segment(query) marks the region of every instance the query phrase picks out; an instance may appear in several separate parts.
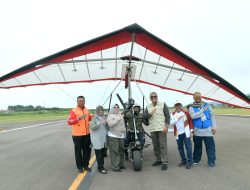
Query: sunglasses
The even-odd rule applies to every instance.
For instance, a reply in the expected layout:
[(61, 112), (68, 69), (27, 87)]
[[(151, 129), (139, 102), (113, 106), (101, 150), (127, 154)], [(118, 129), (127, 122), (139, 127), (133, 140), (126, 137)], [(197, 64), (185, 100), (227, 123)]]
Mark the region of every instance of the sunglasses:
[(152, 99), (153, 98), (157, 98), (157, 96), (151, 96), (150, 98)]

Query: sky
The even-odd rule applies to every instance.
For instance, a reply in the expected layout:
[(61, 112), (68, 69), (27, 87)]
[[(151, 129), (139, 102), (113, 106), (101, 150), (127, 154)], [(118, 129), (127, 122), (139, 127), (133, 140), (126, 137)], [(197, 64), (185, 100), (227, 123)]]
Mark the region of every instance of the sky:
[[(9, 0), (0, 2), (0, 77), (22, 66), (75, 45), (124, 27), (131, 24), (136, 23), (197, 61), (229, 82), (245, 94), (250, 93), (250, 87), (248, 83), (250, 79), (249, 71), (250, 67), (250, 10), (249, 12), (250, 2), (246, 0), (188, 0), (179, 0), (173, 1), (167, 0), (141, 1), (125, 0), (127, 1), (111, 0), (102, 1), (94, 0), (89, 1), (75, 0), (68, 1), (62, 0), (44, 1), (21, 0)], [(90, 108), (94, 108), (99, 104), (103, 104), (115, 86), (118, 82), (100, 82), (88, 84), (54, 85), (9, 89), (0, 89), (0, 110), (5, 109), (10, 105), (40, 105), (48, 107), (75, 107), (75, 98), (79, 95), (84, 95), (86, 99), (86, 105)], [(156, 91), (159, 95), (159, 99), (166, 102), (170, 106), (177, 102), (182, 102), (186, 104), (192, 101), (192, 97), (141, 84), (142, 90), (147, 98), (150, 91)], [(141, 104), (141, 94), (137, 87), (133, 85), (135, 100)], [(120, 93), (125, 100), (128, 96), (121, 83), (116, 92)], [(113, 102), (118, 102), (117, 98), (113, 98)]]

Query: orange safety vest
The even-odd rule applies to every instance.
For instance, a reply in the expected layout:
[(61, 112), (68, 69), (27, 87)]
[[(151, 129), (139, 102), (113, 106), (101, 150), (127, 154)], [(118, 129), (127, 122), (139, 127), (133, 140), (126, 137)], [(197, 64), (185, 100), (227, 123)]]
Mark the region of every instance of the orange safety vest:
[(90, 114), (87, 108), (84, 108), (83, 110), (79, 107), (78, 106), (75, 108), (71, 110), (75, 113), (76, 117), (77, 118), (81, 116), (83, 114), (87, 114), (86, 118), (82, 120), (79, 120), (76, 124), (72, 125), (72, 136), (81, 136), (90, 134), (89, 123), (90, 118)]

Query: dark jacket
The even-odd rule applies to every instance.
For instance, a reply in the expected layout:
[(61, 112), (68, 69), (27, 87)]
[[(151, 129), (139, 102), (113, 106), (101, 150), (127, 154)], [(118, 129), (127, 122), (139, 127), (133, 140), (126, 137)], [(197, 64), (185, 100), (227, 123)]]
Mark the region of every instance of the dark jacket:
[[(137, 114), (138, 115), (134, 114), (136, 127), (140, 132), (142, 130), (143, 132), (143, 128), (142, 123), (146, 124), (146, 117), (141, 113)], [(131, 112), (127, 111), (126, 111), (124, 115), (124, 118), (127, 123), (128, 127), (128, 129), (134, 128), (133, 127), (133, 120)]]

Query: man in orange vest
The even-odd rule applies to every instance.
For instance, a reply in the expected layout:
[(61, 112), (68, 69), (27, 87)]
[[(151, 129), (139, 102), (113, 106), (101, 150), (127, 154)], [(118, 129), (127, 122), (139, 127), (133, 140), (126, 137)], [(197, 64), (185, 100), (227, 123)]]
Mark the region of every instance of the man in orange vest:
[(91, 168), (89, 168), (89, 163), (91, 152), (91, 146), (90, 148), (91, 143), (90, 136), (89, 121), (90, 121), (92, 117), (89, 112), (87, 108), (85, 106), (85, 98), (82, 96), (78, 96), (77, 99), (77, 106), (73, 109), (70, 111), (70, 115), (68, 119), (68, 124), (72, 126), (72, 136), (74, 144), (75, 154), (76, 165), (80, 173), (84, 173), (84, 170), (91, 171)]

